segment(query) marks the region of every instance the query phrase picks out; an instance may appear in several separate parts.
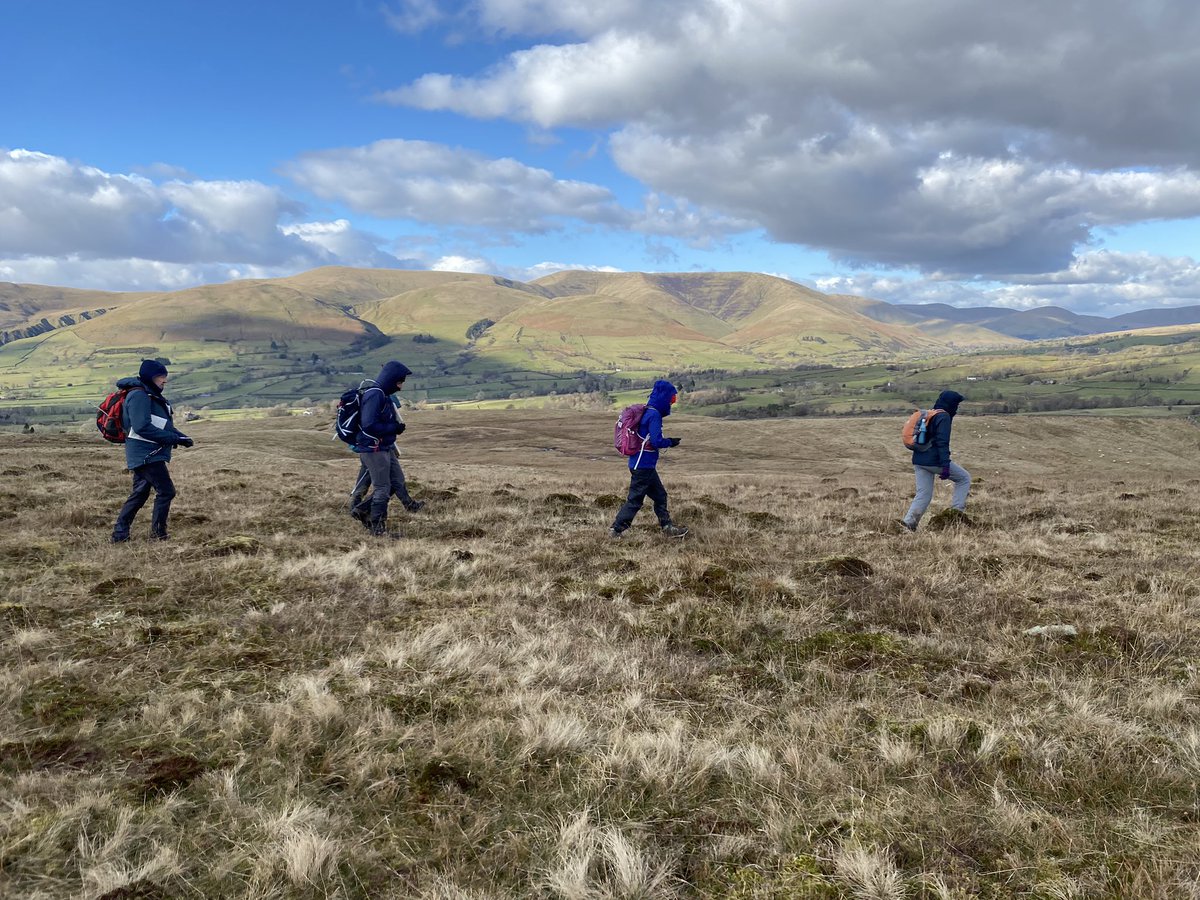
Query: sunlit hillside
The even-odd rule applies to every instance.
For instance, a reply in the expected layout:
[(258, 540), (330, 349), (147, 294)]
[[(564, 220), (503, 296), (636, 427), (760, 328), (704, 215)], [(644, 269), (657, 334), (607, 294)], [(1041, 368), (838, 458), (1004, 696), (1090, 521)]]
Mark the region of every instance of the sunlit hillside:
[[(176, 366), (175, 394), (198, 405), (265, 405), (340, 393), (345, 383), (389, 358), (401, 358), (423, 377), (423, 389), (442, 399), (469, 399), (480, 393), (492, 397), (569, 390), (581, 372), (644, 378), (669, 370), (719, 368), (739, 371), (808, 362), (841, 363), (942, 352), (958, 347), (1010, 344), (1012, 339), (967, 325), (927, 332), (915, 326), (877, 321), (859, 312), (868, 301), (830, 298), (782, 279), (744, 273), (667, 275), (564, 273), (526, 284), (486, 275), (326, 268), (283, 279), (242, 281), (153, 295), (108, 295), (106, 313), (86, 321), (51, 323), (55, 329), (0, 346), (0, 409), (50, 403), (65, 411), (95, 403), (96, 394), (145, 356), (167, 358)], [(13, 285), (8, 302), (13, 310), (32, 309), (30, 321), (36, 323), (56, 289)], [(69, 296), (77, 301), (106, 299), (79, 292)]]

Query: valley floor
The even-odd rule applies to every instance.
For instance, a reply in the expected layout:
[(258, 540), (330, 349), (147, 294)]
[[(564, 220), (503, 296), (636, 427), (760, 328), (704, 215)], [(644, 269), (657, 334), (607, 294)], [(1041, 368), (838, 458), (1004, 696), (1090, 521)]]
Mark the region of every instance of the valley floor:
[(1181, 420), (959, 417), (954, 457), (976, 477), (966, 528), (898, 530), (913, 482), (895, 421), (863, 419), (728, 422), (673, 416), (666, 431), (684, 439), (660, 467), (676, 519), (694, 532), (674, 543), (658, 534), (648, 507), (621, 542), (605, 534), (629, 481), (606, 414), (424, 411), (410, 416), (403, 461), (424, 511), (394, 516), (405, 538), (380, 545), (344, 514), (357, 462), (314, 417), (189, 424), (197, 446), (171, 463), (178, 490), (170, 543), (149, 543), (147, 507), (131, 545), (107, 544), (112, 519), (128, 488), (121, 451), (87, 435), (0, 435), (0, 896), (30, 898), (324, 897), (363, 898), (1193, 897), (1200, 896), (1199, 558), (1200, 430)]

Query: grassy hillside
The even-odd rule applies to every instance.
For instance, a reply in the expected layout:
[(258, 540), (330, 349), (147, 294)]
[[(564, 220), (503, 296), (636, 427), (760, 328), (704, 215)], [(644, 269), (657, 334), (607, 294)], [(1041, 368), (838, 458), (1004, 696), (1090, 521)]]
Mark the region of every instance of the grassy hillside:
[(118, 293), (47, 286), (0, 282), (0, 332), (32, 324), (44, 317), (48, 317), (57, 324), (57, 319), (63, 315), (77, 316), (79, 312), (100, 309), (111, 309), (117, 306), (139, 300), (152, 295), (147, 293)]
[(342, 510), (356, 461), (304, 418), (193, 424), (197, 445), (171, 464), (179, 488), (171, 543), (136, 542), (113, 548), (105, 538), (128, 484), (115, 449), (83, 436), (0, 436), (7, 526), (0, 533), (0, 664), (6, 701), (0, 708), (0, 895), (15, 897), (667, 898), (1188, 896), (1197, 876), (1195, 840), (1200, 633), (1195, 622), (1198, 502), (1197, 431), (1179, 422), (965, 417), (955, 425), (955, 457), (976, 475), (971, 526), (900, 534), (892, 524), (910, 495), (911, 475), (888, 422), (823, 420), (712, 423), (682, 414), (668, 422), (684, 443), (662, 463), (676, 519), (695, 529), (683, 543), (660, 538), (645, 512), (620, 543), (603, 534), (628, 479), (621, 460), (607, 454), (609, 415), (410, 414), (403, 461), (426, 510), (400, 521), (405, 539), (380, 548)]
[[(164, 294), (121, 298), (105, 316), (0, 346), (0, 428), (85, 419), (116, 378), (135, 370), (141, 357), (153, 356), (170, 360), (174, 401), (193, 408), (312, 406), (335, 396), (391, 358), (400, 358), (415, 371), (405, 394), (411, 402), (591, 408), (606, 397), (617, 405), (666, 373), (688, 390), (693, 407), (715, 415), (788, 416), (821, 413), (895, 413), (932, 400), (943, 387), (957, 387), (980, 409), (1001, 412), (1161, 406), (1187, 412), (1200, 403), (1200, 326), (1189, 325), (1030, 344), (989, 329), (999, 315), (1010, 330), (1056, 319), (1060, 311), (959, 310), (961, 323), (858, 297), (824, 295), (787, 281), (753, 273), (675, 274), (563, 272), (526, 284), (486, 275), (326, 268), (283, 279), (238, 282)], [(38, 303), (59, 302), (71, 292), (10, 285), (9, 302), (23, 290)]]
[[(333, 395), (390, 357), (402, 358), (419, 375), (413, 381), (428, 399), (456, 400), (569, 390), (582, 372), (643, 381), (667, 370), (715, 368), (745, 370), (809, 361), (844, 362), (945, 351), (954, 346), (1004, 343), (1010, 339), (967, 326), (947, 326), (936, 334), (909, 325), (876, 321), (860, 313), (866, 301), (827, 297), (780, 279), (744, 273), (669, 275), (563, 273), (529, 285), (487, 275), (326, 268), (283, 279), (234, 282), (157, 295), (120, 297), (106, 316), (0, 346), (0, 410), (44, 407), (49, 415), (87, 410), (114, 379), (136, 367), (142, 356), (163, 357), (173, 362), (175, 398), (200, 406), (265, 405)], [(34, 307), (57, 289), (12, 285)]]
[(946, 387), (961, 391), (976, 410), (1001, 413), (1078, 410), (1108, 411), (1116, 408), (1137, 407), (1190, 414), (1200, 402), (1200, 328), (1194, 325), (1097, 336), (912, 361), (858, 366), (790, 369), (755, 373), (709, 372), (681, 378), (690, 395), (689, 401), (709, 414), (743, 416), (770, 415), (781, 416), (832, 413), (898, 413), (930, 402)]

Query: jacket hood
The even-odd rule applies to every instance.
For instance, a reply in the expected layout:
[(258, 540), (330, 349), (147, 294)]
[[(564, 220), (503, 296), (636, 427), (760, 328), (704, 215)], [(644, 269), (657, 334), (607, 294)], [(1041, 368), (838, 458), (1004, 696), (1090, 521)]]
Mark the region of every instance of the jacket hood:
[(955, 415), (961, 402), (965, 399), (962, 395), (954, 391), (948, 390), (942, 392), (938, 397), (934, 407), (943, 410), (951, 417)]
[(400, 382), (407, 378), (412, 372), (408, 367), (397, 361), (393, 360), (385, 363), (375, 381), (385, 393), (390, 394), (396, 391)]
[(659, 379), (655, 382), (649, 396), (647, 405), (659, 412), (663, 418), (671, 414), (671, 398), (677, 394), (675, 386), (668, 381)]

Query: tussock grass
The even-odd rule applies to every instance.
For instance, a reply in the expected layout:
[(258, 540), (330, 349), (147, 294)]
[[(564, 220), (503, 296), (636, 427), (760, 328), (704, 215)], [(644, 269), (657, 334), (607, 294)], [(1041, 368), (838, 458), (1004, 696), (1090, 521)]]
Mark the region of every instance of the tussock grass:
[[(404, 461), (427, 508), (415, 516), (394, 513), (404, 539), (378, 545), (344, 513), (357, 462), (300, 419), (257, 423), (199, 424), (196, 448), (172, 464), (179, 490), (170, 543), (107, 544), (108, 526), (128, 487), (115, 451), (82, 440), (37, 436), (0, 437), (0, 467), (29, 474), (8, 480), (0, 553), (0, 895), (19, 897), (667, 898), (1195, 896), (1200, 740), (1195, 519), (1200, 483), (1187, 468), (1196, 433), (1184, 424), (1120, 438), (1146, 465), (1133, 469), (1085, 451), (1112, 441), (1102, 419), (1055, 422), (1062, 446), (1006, 461), (963, 434), (955, 453), (979, 477), (968, 512), (980, 527), (902, 533), (891, 526), (910, 498), (911, 474), (884, 422), (672, 423), (689, 453), (672, 451), (663, 469), (676, 518), (695, 530), (684, 542), (662, 538), (648, 508), (621, 542), (604, 534), (628, 479), (620, 461), (604, 455), (608, 416), (537, 416), (538, 433), (555, 432), (553, 452), (520, 446), (520, 414), (429, 414), (413, 423)], [(1074, 636), (1044, 640), (1026, 629), (1072, 624)]]

